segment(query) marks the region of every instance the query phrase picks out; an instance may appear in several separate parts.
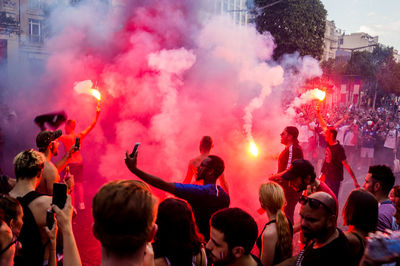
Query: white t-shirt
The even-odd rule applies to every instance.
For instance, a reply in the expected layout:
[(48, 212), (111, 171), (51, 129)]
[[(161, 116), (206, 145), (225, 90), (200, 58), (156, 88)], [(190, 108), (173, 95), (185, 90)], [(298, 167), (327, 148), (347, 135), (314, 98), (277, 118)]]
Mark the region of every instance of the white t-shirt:
[(395, 148), (396, 142), (397, 133), (396, 129), (392, 129), (394, 130), (389, 130), (386, 136), (385, 142), (384, 143), (384, 147), (388, 148), (393, 149)]

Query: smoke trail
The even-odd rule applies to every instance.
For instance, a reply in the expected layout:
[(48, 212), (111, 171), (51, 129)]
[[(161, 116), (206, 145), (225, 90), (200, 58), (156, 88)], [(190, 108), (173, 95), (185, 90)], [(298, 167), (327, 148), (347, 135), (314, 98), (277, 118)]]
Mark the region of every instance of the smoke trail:
[[(121, 178), (134, 178), (124, 165), (124, 152), (131, 149), (135, 142), (141, 142), (138, 161), (139, 167), (170, 181), (178, 182), (183, 180), (189, 159), (198, 154), (198, 142), (203, 135), (213, 136), (215, 147), (212, 152), (224, 158), (226, 165), (226, 176), (231, 187), (232, 206), (240, 206), (253, 213), (259, 206), (257, 194), (259, 184), (265, 182), (267, 175), (276, 172), (276, 162), (266, 159), (267, 153), (278, 153), (282, 148), (279, 142), (279, 133), (290, 121), (291, 117), (286, 115), (281, 105), (283, 91), (288, 90), (294, 95), (307, 78), (318, 75), (318, 62), (307, 57), (301, 58), (295, 55), (288, 56), (279, 64), (270, 60), (275, 45), (270, 34), (259, 35), (252, 24), (241, 28), (225, 17), (203, 18), (198, 1), (169, 0), (127, 1), (109, 5), (101, 1), (87, 1), (75, 6), (58, 5), (54, 8), (49, 19), (53, 36), (46, 42), (47, 56), (43, 72), (28, 78), (16, 78), (6, 98), (18, 118), (12, 126), (2, 124), (9, 145), (16, 150), (34, 147), (34, 139), (39, 130), (32, 124), (33, 116), (55, 110), (65, 110), (71, 118), (76, 119), (78, 132), (90, 125), (96, 111), (96, 101), (91, 95), (77, 94), (73, 88), (75, 82), (85, 80), (98, 81), (97, 85), (102, 93), (102, 109), (98, 124), (82, 144), (82, 153), (85, 159), (86, 175), (95, 188), (106, 180)], [(251, 135), (256, 139), (261, 151), (258, 159), (251, 158), (245, 151), (248, 139)]]

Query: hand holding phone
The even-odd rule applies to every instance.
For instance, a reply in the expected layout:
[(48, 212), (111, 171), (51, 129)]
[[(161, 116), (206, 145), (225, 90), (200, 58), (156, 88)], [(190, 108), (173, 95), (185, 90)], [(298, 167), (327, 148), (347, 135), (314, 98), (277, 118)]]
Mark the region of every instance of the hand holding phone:
[(67, 197), (67, 185), (63, 183), (54, 183), (53, 186), (53, 191), (52, 204), (56, 205), (61, 209), (63, 209), (64, 208)]
[(49, 229), (50, 230), (51, 230), (54, 224), (54, 212), (51, 210), (47, 210), (46, 213), (46, 225)]
[(80, 148), (80, 139), (78, 136), (76, 139), (75, 145), (75, 149), (73, 150), (78, 151)]
[(133, 157), (136, 153), (140, 145), (140, 144), (141, 143), (137, 142), (134, 147), (132, 153), (131, 152), (130, 157)]

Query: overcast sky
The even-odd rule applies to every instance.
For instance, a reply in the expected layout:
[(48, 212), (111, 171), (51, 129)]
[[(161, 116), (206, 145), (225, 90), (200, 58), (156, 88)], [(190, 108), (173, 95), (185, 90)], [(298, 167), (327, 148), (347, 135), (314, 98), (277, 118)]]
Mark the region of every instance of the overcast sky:
[(400, 51), (400, 0), (321, 0), (327, 11), (329, 20), (334, 20), (337, 27), (343, 30), (348, 34), (355, 32), (366, 32), (373, 36), (379, 35), (379, 42), (386, 45), (391, 46)]

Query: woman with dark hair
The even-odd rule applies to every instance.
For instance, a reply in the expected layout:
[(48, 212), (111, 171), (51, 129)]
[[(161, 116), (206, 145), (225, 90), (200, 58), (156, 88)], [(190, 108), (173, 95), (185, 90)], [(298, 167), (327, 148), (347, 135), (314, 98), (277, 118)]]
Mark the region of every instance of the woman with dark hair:
[(11, 229), (14, 235), (18, 237), (20, 233), (23, 223), (23, 211), (22, 207), (19, 202), (15, 199), (5, 194), (0, 194), (0, 209), (3, 213), (1, 215), (3, 219)]
[(155, 242), (153, 243), (155, 262), (155, 266), (167, 266), (165, 265), (184, 266), (190, 265), (197, 266), (206, 266), (207, 262), (204, 244), (204, 237), (200, 234), (195, 222), (191, 207), (183, 200), (175, 198), (169, 198), (160, 203), (156, 222), (158, 226), (158, 230), (155, 237)]
[(345, 234), (350, 244), (351, 251), (353, 255), (355, 265), (358, 265), (364, 252), (365, 246), (365, 239), (369, 232), (375, 231), (378, 219), (378, 202), (373, 194), (364, 190), (358, 189), (351, 192), (344, 206), (343, 213), (344, 225), (348, 225), (349, 229)]
[(286, 203), (284, 192), (281, 186), (274, 182), (270, 182), (261, 185), (259, 191), (259, 200), (262, 208), (265, 210), (268, 217), (268, 221), (258, 239), (256, 244), (260, 251), (260, 260), (264, 266), (274, 265), (279, 263), (292, 256), (292, 237), (291, 226), (283, 210)]

